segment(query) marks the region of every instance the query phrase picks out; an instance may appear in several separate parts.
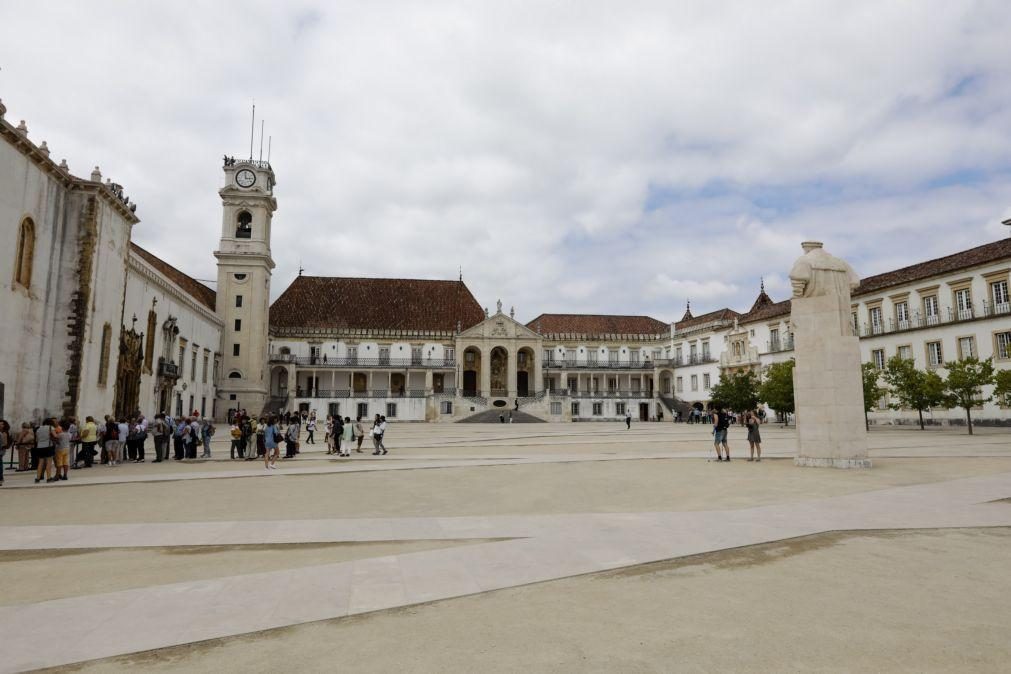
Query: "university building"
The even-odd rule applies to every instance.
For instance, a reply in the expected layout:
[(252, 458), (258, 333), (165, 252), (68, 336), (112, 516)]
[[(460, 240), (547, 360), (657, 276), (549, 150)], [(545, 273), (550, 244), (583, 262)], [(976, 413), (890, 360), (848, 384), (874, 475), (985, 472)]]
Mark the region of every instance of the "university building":
[[(724, 308), (668, 323), (651, 317), (546, 313), (524, 323), (498, 302), (493, 311), (481, 306), (462, 280), (297, 277), (271, 304), (273, 214), (277, 211), (275, 172), (268, 162), (224, 158), (216, 289), (212, 289), (131, 241), (139, 219), (123, 188), (94, 169), (83, 179), (52, 158), (47, 143), (30, 140), (26, 123), (10, 123), (0, 102), (0, 215), (8, 253), (0, 257), (0, 311), (7, 329), (0, 346), (0, 415), (15, 423), (51, 415), (193, 413), (224, 418), (233, 409), (252, 413), (306, 410), (351, 417), (381, 414), (398, 421), (457, 421), (480, 415), (494, 420), (511, 411), (550, 421), (616, 420), (628, 414), (639, 420), (670, 420), (675, 412), (705, 406), (721, 374), (761, 368), (792, 357), (789, 300), (775, 302), (762, 289), (747, 312)], [(1002, 240), (863, 280), (854, 295), (853, 318), (865, 359), (880, 364), (897, 353), (914, 359), (920, 367), (936, 367), (963, 356), (993, 357), (999, 368), (1011, 367), (1011, 317), (1008, 300), (1011, 240)], [(871, 418), (880, 424), (914, 419), (915, 412), (889, 410), (885, 399)], [(1006, 421), (1009, 412), (990, 403), (975, 414), (985, 422)], [(959, 423), (960, 411), (933, 410), (934, 421)]]

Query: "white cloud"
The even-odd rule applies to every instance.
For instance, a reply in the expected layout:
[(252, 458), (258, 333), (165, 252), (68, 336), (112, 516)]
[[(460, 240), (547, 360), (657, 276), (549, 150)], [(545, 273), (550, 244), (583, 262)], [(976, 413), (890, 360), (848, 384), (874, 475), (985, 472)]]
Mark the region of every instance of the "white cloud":
[(307, 3), (210, 2), (179, 8), (148, 3), (49, 2), (5, 12), (0, 29), (0, 90), (12, 119), (28, 119), (32, 139), (43, 139), (82, 176), (97, 163), (140, 204), (136, 240), (199, 278), (215, 278), (213, 251), (220, 231), (220, 155), (248, 153), (248, 111), (253, 97), (271, 135), (280, 209), (275, 220), (275, 295), (295, 276), (300, 260), (310, 274), (455, 277), (459, 266), (482, 305), (515, 304), (521, 319), (546, 311), (649, 313), (665, 320), (680, 317), (687, 296), (699, 312), (725, 305), (747, 309), (763, 275), (772, 294), (787, 292), (783, 277), (804, 238), (818, 237), (869, 274), (1005, 236), (997, 222), (1011, 211), (1011, 62), (1006, 55), (1011, 16), (1003, 2), (671, 3)]

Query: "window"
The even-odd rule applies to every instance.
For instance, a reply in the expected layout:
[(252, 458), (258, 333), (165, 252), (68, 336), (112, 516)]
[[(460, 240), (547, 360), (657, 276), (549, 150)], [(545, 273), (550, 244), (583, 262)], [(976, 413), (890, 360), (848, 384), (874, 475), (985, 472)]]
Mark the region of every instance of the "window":
[(416, 364), (420, 364), (422, 362), (423, 352), (423, 348), (419, 346), (411, 347), (411, 357), (412, 363)]
[(235, 238), (242, 239), (250, 239), (252, 231), (252, 217), (250, 213), (246, 211), (242, 211), (238, 213), (237, 222), (237, 226), (235, 234)]
[(608, 390), (612, 392), (617, 390), (617, 377), (609, 377), (607, 381), (608, 383)]
[(243, 296), (241, 295), (236, 295), (235, 300), (235, 307), (240, 309), (243, 305)]
[(679, 364), (682, 360), (683, 355), (682, 348), (683, 347), (678, 346), (675, 350), (675, 361)]
[(912, 350), (911, 346), (907, 345), (897, 347), (897, 356), (904, 360), (912, 360), (913, 358)]
[(639, 351), (634, 350), (630, 352), (630, 364), (636, 365), (640, 363), (640, 355)]
[(961, 320), (972, 318), (972, 309), (971, 292), (970, 288), (962, 288), (955, 291), (954, 295), (957, 313), (957, 317)]
[(570, 407), (572, 416), (575, 417), (579, 416), (580, 412), (580, 402), (572, 402)]
[(592, 405), (592, 412), (593, 416), (602, 416), (603, 412), (603, 403), (599, 402), (594, 402)]
[(455, 348), (447, 347), (444, 349), (445, 359), (446, 361), (451, 362), (455, 361)]
[(148, 373), (152, 373), (154, 352), (155, 346), (155, 336), (157, 328), (157, 317), (154, 311), (149, 311), (147, 327), (147, 333), (145, 337), (145, 344), (144, 365), (145, 369)]
[(357, 345), (349, 345), (347, 349), (348, 358), (353, 365), (357, 359)]
[(683, 392), (683, 377), (679, 376), (677, 377), (676, 378), (676, 392), (680, 393)]
[(206, 417), (206, 397), (201, 397), (201, 409), (200, 407), (201, 415), (202, 417)]
[(36, 235), (34, 224), (31, 218), (26, 218), (21, 222), (17, 242), (14, 282), (26, 288), (30, 288)]
[(898, 329), (903, 330), (909, 328), (909, 313), (908, 304), (906, 301), (903, 301), (895, 303), (895, 309), (897, 325)]
[(873, 307), (869, 309), (870, 323), (872, 334), (878, 334), (882, 332), (882, 311), (880, 307)]
[(550, 414), (557, 416), (562, 414), (562, 402), (550, 402)]
[(872, 360), (875, 367), (880, 370), (884, 369), (885, 365), (885, 353), (884, 349), (876, 349), (871, 352)]
[(690, 359), (692, 363), (697, 362), (697, 344), (691, 343), (689, 349), (690, 353), (689, 354)]
[(233, 275), (233, 277), (236, 281), (242, 282), (243, 281), (247, 278), (247, 274), (243, 273), (237, 273)]
[(235, 343), (232, 350), (233, 356), (237, 356), (236, 357), (240, 355), (240, 344), (236, 343)]
[(994, 313), (1003, 314), (1011, 312), (1011, 303), (1009, 303), (1009, 289), (1007, 280), (1002, 280), (990, 284)]
[(206, 350), (203, 356), (202, 382), (203, 383), (207, 383), (208, 376), (209, 358), (209, 354)]
[(960, 337), (958, 340), (959, 359), (964, 359), (973, 357), (976, 355), (974, 345), (974, 337), (970, 336), (965, 337)]
[(924, 314), (928, 325), (936, 325), (938, 322), (939, 307), (936, 295), (923, 297)]
[(625, 413), (626, 407), (626, 403), (622, 402), (618, 402), (615, 406), (616, 415), (623, 416)]
[(196, 381), (197, 365), (197, 357), (198, 353), (196, 348), (194, 348), (191, 355), (191, 381)]
[(386, 403), (386, 418), (396, 418), (397, 414), (397, 403)]
[(778, 327), (774, 329), (770, 329), (770, 351), (779, 351), (779, 332)]
[(179, 348), (178, 356), (179, 378), (182, 379), (184, 375), (185, 363), (185, 356), (186, 344), (185, 340), (181, 340)]
[(702, 350), (702, 356), (703, 360), (709, 360), (710, 356), (710, 342), (707, 340), (701, 342)]
[(1011, 331), (1007, 331), (1003, 332), (995, 333), (995, 355), (997, 359), (1006, 360), (1011, 358)]
[(100, 349), (100, 356), (98, 376), (98, 385), (103, 386), (107, 385), (111, 345), (112, 330), (110, 323), (105, 323), (103, 327)]
[(229, 373), (228, 378), (231, 379), (241, 379), (241, 373), (237, 371), (233, 371)]
[(543, 361), (546, 363), (552, 363), (554, 360), (554, 354), (553, 350), (549, 349), (544, 349), (542, 355)]
[(698, 376), (696, 375), (691, 375), (691, 390), (694, 391), (698, 391)]
[(594, 350), (590, 350), (587, 355), (588, 355), (588, 363), (593, 365), (597, 365), (597, 352)]
[(241, 319), (234, 319), (234, 331), (237, 332), (241, 331), (241, 327), (242, 323)]
[(619, 353), (615, 350), (610, 350), (608, 353), (608, 362), (612, 364), (618, 363), (619, 358)]
[(578, 390), (578, 379), (575, 377), (569, 377), (567, 381), (567, 385), (569, 390), (574, 392)]
[(710, 374), (707, 373), (703, 375), (703, 386), (704, 390), (709, 390), (711, 387), (711, 379)]
[(340, 415), (340, 404), (335, 402), (329, 402), (328, 405), (328, 416), (335, 417)]
[(943, 363), (943, 358), (941, 345), (940, 341), (926, 343), (927, 355), (927, 359), (928, 367), (940, 367)]
[(379, 360), (380, 364), (388, 364), (390, 356), (390, 351), (389, 347), (379, 347)]
[(356, 417), (360, 417), (364, 419), (368, 417), (369, 415), (368, 403), (361, 402), (356, 405)]
[(852, 325), (855, 334), (859, 334), (859, 327), (858, 314), (856, 310), (851, 313)]

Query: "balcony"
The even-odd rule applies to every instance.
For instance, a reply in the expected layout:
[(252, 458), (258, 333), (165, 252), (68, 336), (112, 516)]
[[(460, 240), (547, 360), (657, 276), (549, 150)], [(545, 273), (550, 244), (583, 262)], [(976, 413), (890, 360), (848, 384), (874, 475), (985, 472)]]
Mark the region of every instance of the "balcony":
[(179, 370), (177, 365), (173, 362), (162, 359), (159, 359), (157, 373), (159, 377), (170, 379), (179, 379)]
[(542, 369), (572, 370), (652, 370), (659, 367), (670, 367), (674, 365), (674, 359), (648, 359), (636, 362), (630, 361), (579, 361), (572, 359), (566, 359), (560, 360), (554, 359), (542, 360)]
[(1011, 303), (994, 303), (983, 301), (979, 307), (956, 309), (949, 307), (932, 314), (923, 315), (916, 313), (907, 318), (900, 319), (890, 319), (886, 322), (874, 323), (865, 323), (858, 332), (859, 336), (865, 337), (909, 331), (942, 325), (1003, 316), (1011, 316)]
[(778, 339), (767, 341), (767, 353), (776, 353), (794, 350), (794, 340), (792, 335), (783, 340)]
[(408, 358), (396, 358), (382, 357), (370, 358), (354, 357), (332, 358), (326, 355), (320, 356), (297, 356), (290, 354), (271, 353), (268, 358), (272, 364), (292, 364), (298, 367), (319, 369), (332, 368), (394, 369), (454, 369), (456, 365), (456, 359)]
[[(354, 391), (345, 389), (337, 390), (318, 389), (313, 391), (299, 389), (293, 397), (299, 399), (386, 399), (425, 398), (429, 393), (423, 389), (416, 389), (392, 391), (383, 389), (363, 390)], [(433, 395), (443, 395), (444, 393), (433, 393)]]

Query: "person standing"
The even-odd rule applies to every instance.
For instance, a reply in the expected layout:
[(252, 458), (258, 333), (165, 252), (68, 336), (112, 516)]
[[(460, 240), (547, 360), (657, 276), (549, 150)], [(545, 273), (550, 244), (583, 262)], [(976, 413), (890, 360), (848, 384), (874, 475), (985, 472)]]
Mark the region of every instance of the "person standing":
[(200, 430), (203, 447), (201, 458), (212, 459), (211, 450), (211, 439), (215, 431), (214, 425), (205, 417), (201, 417)]
[(299, 435), (299, 424), (294, 422), (294, 421), (286, 427), (285, 438), (286, 450), (284, 459), (294, 458), (296, 454)]
[[(380, 438), (381, 434), (380, 423), (380, 419), (381, 415), (376, 414), (370, 431), (374, 447), (373, 455), (380, 455)], [(500, 414), (500, 419), (504, 417)]]
[(69, 461), (71, 438), (71, 421), (65, 418), (55, 429), (54, 454), (55, 472), (54, 481), (62, 480), (64, 481), (68, 480)]
[(730, 458), (729, 447), (727, 443), (727, 437), (729, 426), (729, 415), (721, 408), (717, 408), (713, 413), (713, 419), (714, 427), (713, 431), (714, 443), (718, 458), (717, 460), (729, 462)]
[(128, 422), (128, 435), (126, 436), (127, 456), (128, 460), (135, 463), (140, 461), (138, 454), (138, 445), (140, 441), (140, 435), (141, 431), (139, 423), (135, 418), (131, 418)]
[(307, 434), (307, 444), (315, 444), (314, 439), (314, 433), (316, 429), (316, 421), (314, 416), (309, 418), (306, 424)]
[(111, 467), (117, 464), (120, 446), (119, 425), (111, 415), (106, 415), (106, 420), (105, 429), (103, 437), (104, 441), (105, 461), (107, 466)]
[(361, 422), (361, 415), (357, 415), (354, 427), (354, 433), (357, 439), (356, 452), (359, 453), (363, 453), (361, 448), (365, 434), (363, 425)]
[(179, 461), (185, 459), (185, 449), (184, 438), (187, 433), (187, 425), (182, 418), (176, 420), (173, 432), (173, 438), (174, 460)]
[(165, 420), (165, 415), (159, 412), (155, 417), (152, 427), (156, 457), (154, 463), (162, 462), (168, 457), (167, 453), (169, 433), (169, 427)]
[(264, 458), (265, 469), (276, 469), (276, 461), (279, 457), (278, 439), (279, 439), (274, 417), (270, 417), (267, 422), (262, 435), (265, 450), (263, 454)]
[(240, 419), (233, 418), (232, 422), (229, 429), (229, 433), (231, 441), (230, 452), (230, 459), (234, 460), (237, 454), (240, 459), (243, 458), (243, 452), (241, 448), (242, 438), (242, 430), (239, 425)]
[[(13, 453), (13, 439), (11, 435), (11, 430), (10, 426), (6, 420), (0, 420), (0, 486), (2, 486), (4, 481), (3, 469), (3, 465), (6, 454), (9, 448)], [(12, 459), (13, 462), (13, 454)]]
[(53, 461), (55, 453), (54, 443), (54, 434), (55, 430), (50, 419), (44, 419), (35, 432), (35, 451), (37, 459), (37, 469), (35, 483), (39, 483), (45, 474), (47, 484), (57, 480), (52, 476)]
[(76, 468), (78, 462), (83, 462), (85, 468), (90, 468), (93, 464), (93, 460), (97, 453), (94, 449), (98, 439), (98, 428), (92, 416), (87, 416), (83, 425), (80, 430), (81, 448), (75, 460), (74, 465)]
[(749, 447), (750, 457), (747, 461), (761, 461), (761, 441), (760, 428), (761, 418), (753, 411), (749, 411), (745, 416), (745, 422), (748, 432), (747, 439), (749, 443)]
[(19, 433), (15, 441), (18, 457), (18, 468), (15, 472), (23, 472), (29, 470), (30, 453), (34, 450), (35, 442), (35, 435), (28, 422), (23, 422)]
[(350, 457), (351, 446), (354, 438), (354, 430), (349, 417), (345, 417), (344, 422), (340, 428), (342, 429), (343, 443), (343, 456)]
[(116, 462), (121, 463), (123, 456), (123, 448), (124, 444), (128, 443), (131, 430), (131, 424), (128, 423), (126, 417), (120, 417), (119, 422), (117, 427), (118, 429), (119, 447)]
[(190, 432), (189, 435), (189, 443), (187, 447), (187, 458), (192, 459), (197, 459), (196, 449), (201, 443), (201, 431), (199, 419), (196, 417), (191, 417), (189, 421)]
[(630, 411), (629, 412), (626, 408), (625, 417), (625, 421), (627, 430), (630, 430), (631, 423), (632, 419)]

